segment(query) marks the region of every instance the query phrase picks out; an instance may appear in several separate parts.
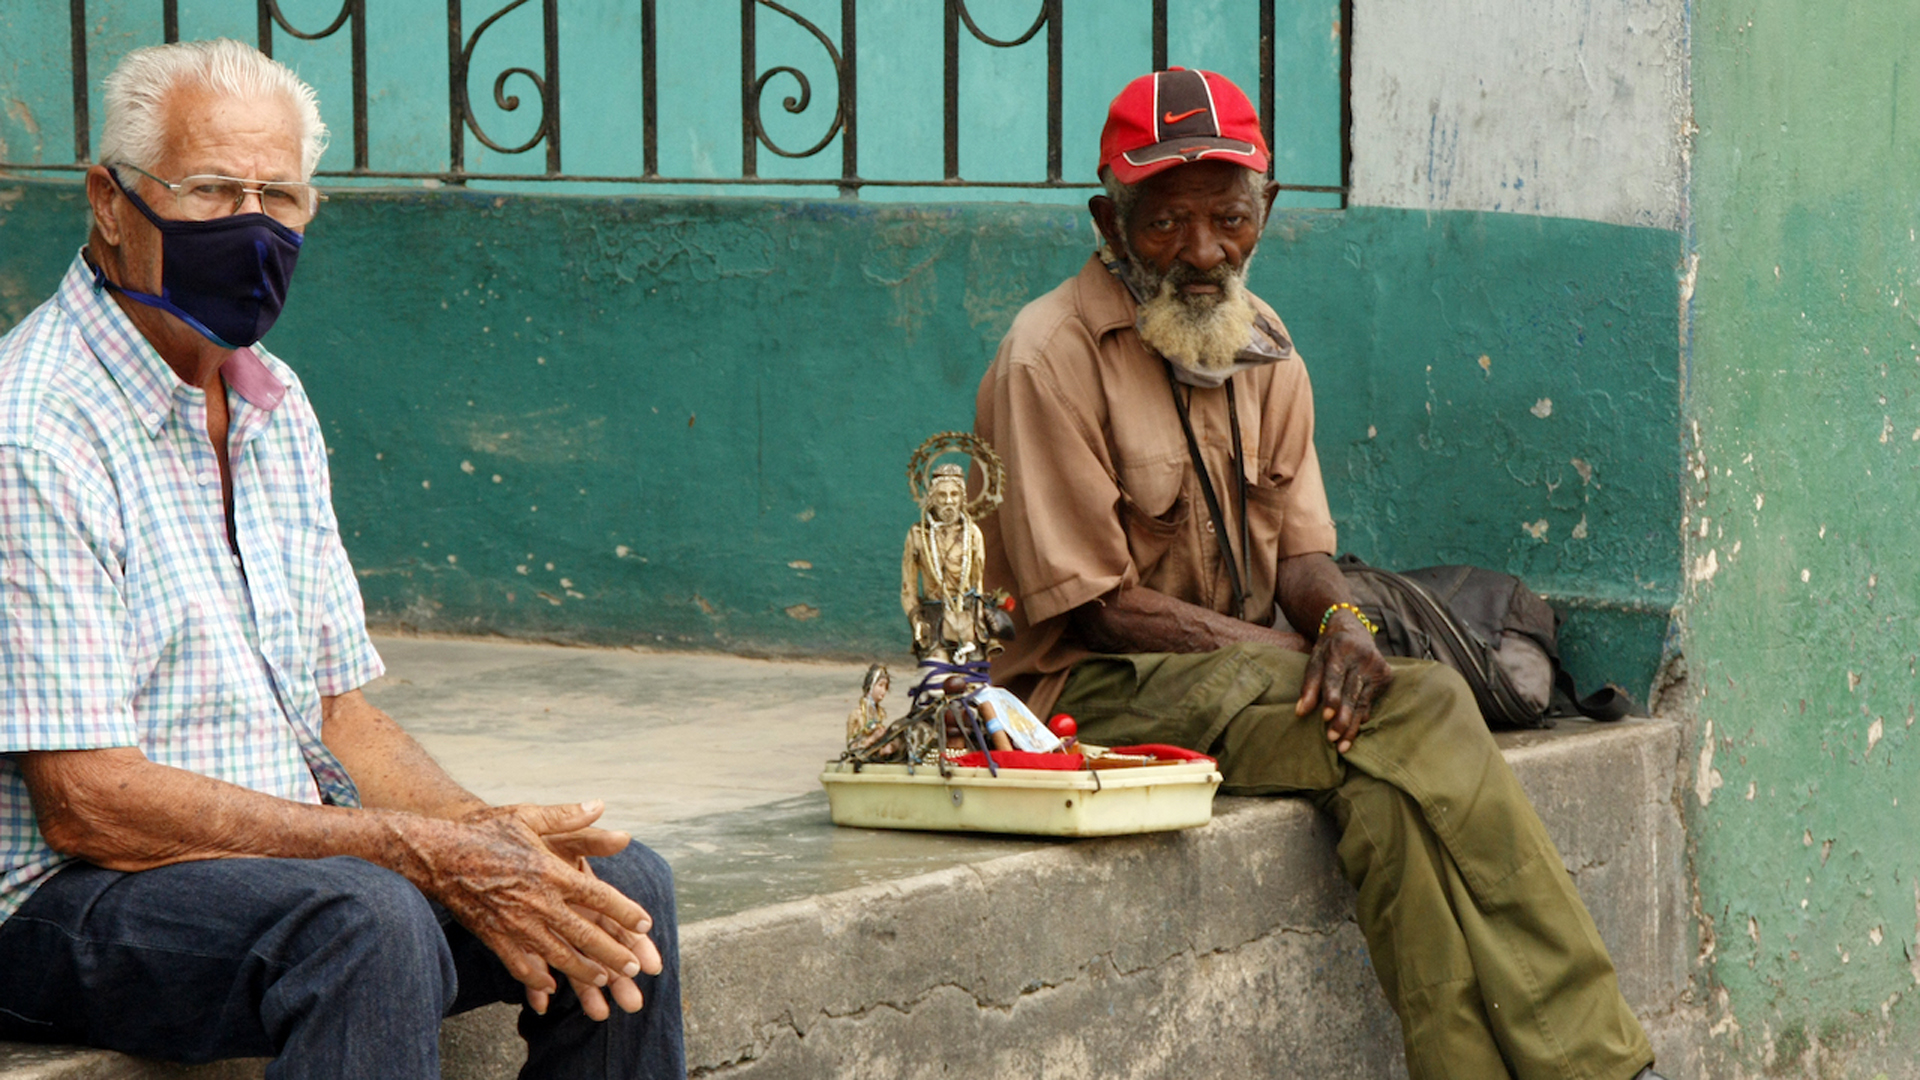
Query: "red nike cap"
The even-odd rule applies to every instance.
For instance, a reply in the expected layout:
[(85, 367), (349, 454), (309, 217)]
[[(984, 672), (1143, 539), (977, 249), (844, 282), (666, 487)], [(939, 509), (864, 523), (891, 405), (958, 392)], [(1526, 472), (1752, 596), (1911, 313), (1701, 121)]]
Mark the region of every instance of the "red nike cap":
[(1258, 114), (1246, 95), (1232, 82), (1218, 73), (1176, 67), (1136, 78), (1113, 100), (1101, 137), (1100, 167), (1110, 168), (1121, 182), (1132, 185), (1175, 165), (1206, 159), (1231, 161), (1264, 173), (1269, 166), (1269, 150), (1261, 132)]

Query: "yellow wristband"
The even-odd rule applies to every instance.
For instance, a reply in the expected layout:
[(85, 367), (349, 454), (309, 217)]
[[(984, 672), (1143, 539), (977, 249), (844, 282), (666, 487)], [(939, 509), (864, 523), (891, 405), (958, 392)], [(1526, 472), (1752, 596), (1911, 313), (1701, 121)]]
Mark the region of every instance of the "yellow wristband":
[(1323, 636), (1331, 619), (1336, 612), (1342, 610), (1350, 611), (1370, 633), (1378, 633), (1378, 627), (1370, 621), (1360, 608), (1353, 604), (1344, 602), (1340, 602), (1330, 606), (1323, 615), (1316, 636)]

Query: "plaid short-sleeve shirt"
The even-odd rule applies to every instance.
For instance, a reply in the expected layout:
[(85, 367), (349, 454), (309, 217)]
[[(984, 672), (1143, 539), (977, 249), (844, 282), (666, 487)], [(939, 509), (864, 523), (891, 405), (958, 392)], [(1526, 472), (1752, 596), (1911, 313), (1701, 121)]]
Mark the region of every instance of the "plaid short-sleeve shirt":
[(0, 920), (8, 917), (63, 859), (41, 837), (16, 752), (137, 746), (150, 759), (290, 800), (357, 805), (354, 783), (321, 741), (321, 697), (357, 689), (384, 670), (365, 632), (362, 601), (331, 510), (326, 450), (311, 407), (291, 369), (259, 348), (238, 350), (224, 367), (238, 555), (229, 544), (218, 465), (206, 431), (206, 396), (183, 383), (76, 258), (55, 295), (0, 340)]

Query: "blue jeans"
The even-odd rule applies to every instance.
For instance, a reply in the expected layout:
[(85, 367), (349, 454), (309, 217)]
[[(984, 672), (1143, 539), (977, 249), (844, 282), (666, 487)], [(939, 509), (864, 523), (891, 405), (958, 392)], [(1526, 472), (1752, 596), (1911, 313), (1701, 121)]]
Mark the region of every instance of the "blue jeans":
[[(184, 863), (132, 874), (72, 863), (46, 881), (0, 929), (0, 1039), (84, 1044), (162, 1060), (194, 1063), (233, 1057), (272, 1057), (268, 1078), (431, 1079), (439, 1076), (439, 1028), (442, 1017), (494, 1002), (524, 1002), (523, 989), (487, 947), (401, 877), (357, 858), (227, 859)], [(644, 1009), (597, 1023), (584, 1015), (563, 977), (545, 1017), (523, 1008), (518, 1027), (530, 1050), (522, 1078), (682, 1078), (685, 1074), (678, 973), (678, 946), (671, 871), (659, 856), (635, 842), (619, 856), (591, 860), (595, 874), (647, 908), (664, 965), (661, 976), (640, 978)]]

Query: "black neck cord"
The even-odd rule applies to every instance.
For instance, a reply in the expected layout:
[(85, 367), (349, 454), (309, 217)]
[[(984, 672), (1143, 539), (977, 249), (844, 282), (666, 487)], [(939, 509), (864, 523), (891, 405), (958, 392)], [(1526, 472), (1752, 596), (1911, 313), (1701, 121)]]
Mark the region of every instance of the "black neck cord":
[(1187, 400), (1181, 393), (1172, 365), (1168, 363), (1167, 372), (1174, 401), (1184, 432), (1188, 449), (1200, 483), (1228, 575), (1233, 595), (1235, 617), (1245, 622), (1249, 593), (1245, 583), (1250, 577), (1250, 568), (1240, 560), (1251, 558), (1247, 506), (1247, 485), (1243, 465), (1242, 440), (1232, 379), (1224, 382), (1232, 441), (1231, 464), (1235, 479), (1239, 515), (1241, 559), (1236, 558), (1216, 491), (1206, 466), (1191, 422)]

